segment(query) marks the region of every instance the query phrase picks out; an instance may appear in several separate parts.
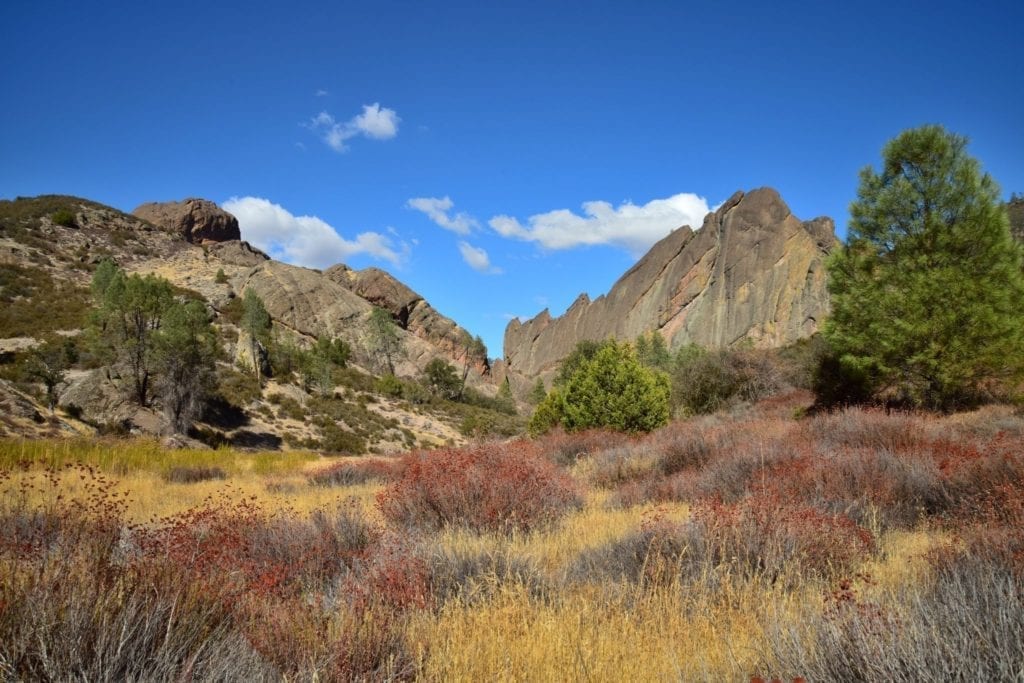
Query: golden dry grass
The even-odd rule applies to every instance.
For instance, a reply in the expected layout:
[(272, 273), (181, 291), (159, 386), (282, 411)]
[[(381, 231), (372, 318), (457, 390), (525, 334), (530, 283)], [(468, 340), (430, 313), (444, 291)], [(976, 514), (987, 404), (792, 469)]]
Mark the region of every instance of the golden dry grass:
[[(474, 533), (463, 529), (446, 529), (423, 540), (460, 554), (501, 552), (531, 562), (559, 591), (540, 596), (523, 584), (491, 575), (480, 580), (494, 584), (473, 599), (454, 598), (436, 609), (412, 612), (404, 635), (414, 657), (417, 678), (433, 681), (619, 681), (744, 680), (767, 673), (753, 668), (770, 659), (769, 626), (780, 621), (798, 625), (806, 614), (820, 612), (828, 586), (812, 580), (789, 592), (754, 580), (744, 582), (727, 578), (715, 589), (677, 582), (655, 587), (613, 582), (564, 583), (564, 572), (580, 554), (625, 537), (654, 516), (681, 521), (689, 514), (686, 504), (644, 505), (621, 509), (609, 506), (609, 492), (589, 491), (584, 507), (553, 527), (527, 534)], [(328, 487), (310, 485), (305, 473), (328, 462), (311, 453), (254, 453), (230, 450), (204, 451), (164, 451), (155, 442), (33, 441), (0, 441), (0, 469), (11, 469), (24, 460), (35, 464), (27, 470), (17, 470), (8, 485), (38, 474), (42, 469), (77, 462), (89, 464), (116, 480), (115, 491), (128, 500), (127, 517), (138, 522), (182, 512), (212, 498), (252, 499), (268, 510), (289, 510), (301, 515), (355, 497), (370, 518), (383, 524), (373, 502), (381, 484)], [(891, 600), (901, 587), (921, 581), (927, 572), (926, 553), (944, 539), (934, 531), (891, 531), (880, 538), (880, 553), (859, 569), (873, 576), (874, 584), (866, 589), (879, 599)], [(184, 484), (169, 483), (162, 477), (171, 467), (218, 466), (228, 479)], [(87, 494), (74, 471), (60, 474), (60, 494), (73, 497)]]
[[(68, 465), (79, 463), (92, 466), (115, 481), (112, 491), (127, 499), (126, 515), (130, 521), (137, 522), (168, 516), (201, 506), (209, 500), (223, 498), (252, 500), (270, 511), (289, 510), (302, 514), (318, 509), (330, 508), (347, 499), (359, 499), (367, 515), (378, 516), (373, 501), (380, 485), (368, 484), (340, 488), (309, 486), (305, 474), (332, 461), (310, 452), (252, 452), (230, 449), (204, 450), (166, 450), (153, 440), (73, 440), (0, 440), (0, 469), (13, 470), (11, 486), (34, 476), (43, 468), (61, 469)], [(228, 478), (188, 483), (175, 483), (164, 480), (166, 473), (177, 467), (218, 467)], [(71, 499), (84, 496), (87, 492), (77, 473), (64, 471), (60, 475), (60, 492)], [(28, 470), (22, 470), (21, 463), (32, 463)]]

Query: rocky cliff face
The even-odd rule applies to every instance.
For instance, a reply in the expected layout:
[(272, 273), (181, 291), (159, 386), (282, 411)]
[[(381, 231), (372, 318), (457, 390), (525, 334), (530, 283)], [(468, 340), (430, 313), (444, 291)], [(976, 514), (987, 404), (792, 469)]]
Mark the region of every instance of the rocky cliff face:
[(823, 217), (804, 222), (794, 216), (775, 190), (764, 188), (747, 193), (737, 192), (715, 212), (708, 215), (699, 231), (684, 226), (667, 235), (617, 281), (608, 294), (592, 301), (583, 293), (561, 317), (552, 318), (547, 310), (527, 322), (511, 321), (504, 338), (505, 372), (528, 378), (552, 373), (579, 341), (612, 338), (630, 340), (652, 330), (661, 333), (672, 350), (691, 342), (707, 347), (724, 347), (748, 340), (758, 346), (779, 346), (813, 334), (828, 310), (824, 259), (836, 243), (833, 220)]
[(220, 242), (232, 240), (240, 240), (240, 231), (237, 219), (211, 201), (195, 198), (191, 198), (180, 202), (149, 203), (143, 204), (133, 210), (132, 215), (147, 221), (161, 228), (182, 236), (189, 242), (199, 244), (206, 242)]
[[(417, 338), (442, 350), (448, 358), (461, 364), (465, 361), (467, 332), (452, 320), (442, 315), (421, 296), (386, 272), (377, 268), (368, 268), (358, 272), (340, 263), (324, 272), (325, 277), (347, 289), (373, 305), (389, 311), (401, 327)], [(470, 366), (481, 376), (489, 375), (490, 370), (486, 354), (470, 354)]]

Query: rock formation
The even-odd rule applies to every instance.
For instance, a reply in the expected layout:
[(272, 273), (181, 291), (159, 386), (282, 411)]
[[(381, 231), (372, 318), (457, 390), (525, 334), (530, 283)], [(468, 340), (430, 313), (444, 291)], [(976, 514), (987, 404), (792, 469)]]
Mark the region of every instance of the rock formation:
[(828, 310), (824, 259), (836, 242), (833, 220), (823, 217), (804, 222), (794, 216), (775, 190), (764, 188), (747, 193), (737, 192), (715, 212), (708, 215), (699, 231), (683, 226), (667, 235), (616, 282), (608, 293), (592, 301), (583, 293), (561, 317), (552, 318), (547, 309), (527, 322), (510, 321), (504, 336), (505, 372), (528, 379), (553, 372), (579, 341), (612, 338), (630, 340), (650, 331), (659, 331), (673, 350), (691, 342), (707, 347), (725, 347), (746, 341), (762, 347), (779, 346), (813, 334)]
[(132, 214), (163, 229), (180, 235), (189, 242), (199, 244), (206, 242), (221, 242), (240, 239), (240, 231), (237, 219), (210, 201), (193, 197), (180, 202), (150, 203), (143, 204), (133, 210)]
[[(443, 350), (447, 357), (460, 363), (465, 361), (465, 343), (468, 333), (454, 321), (442, 315), (420, 295), (383, 270), (372, 267), (356, 271), (340, 263), (323, 272), (325, 277), (348, 289), (373, 305), (389, 311), (401, 327), (418, 338)], [(485, 354), (470, 355), (470, 365), (482, 376), (489, 374), (488, 360)]]

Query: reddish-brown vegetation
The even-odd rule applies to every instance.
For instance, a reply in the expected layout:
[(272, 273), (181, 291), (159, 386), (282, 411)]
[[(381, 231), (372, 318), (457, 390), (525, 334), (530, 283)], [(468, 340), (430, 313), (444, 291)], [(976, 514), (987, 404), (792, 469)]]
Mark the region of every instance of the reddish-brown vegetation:
[(438, 529), (448, 526), (463, 526), (477, 530), (511, 531), (532, 529), (551, 522), (581, 504), (580, 490), (572, 478), (540, 453), (536, 445), (524, 440), (456, 449), (413, 453), (405, 457), (403, 476), (378, 495), (378, 506), (389, 521), (407, 527), (426, 529)]
[(345, 486), (375, 481), (380, 482), (388, 482), (400, 477), (404, 466), (404, 460), (397, 458), (367, 458), (356, 460), (339, 462), (311, 473), (308, 477), (308, 481), (312, 484), (320, 486)]

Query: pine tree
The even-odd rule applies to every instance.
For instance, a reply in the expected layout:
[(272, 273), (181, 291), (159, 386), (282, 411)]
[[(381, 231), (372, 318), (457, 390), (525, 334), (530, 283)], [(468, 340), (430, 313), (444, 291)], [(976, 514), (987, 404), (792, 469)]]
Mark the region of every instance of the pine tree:
[(540, 433), (559, 423), (569, 432), (595, 427), (605, 427), (626, 432), (648, 432), (667, 423), (669, 416), (669, 383), (666, 374), (644, 367), (637, 358), (632, 346), (627, 343), (620, 344), (610, 340), (601, 344), (594, 355), (581, 363), (560, 387), (552, 390), (536, 409), (529, 425), (532, 434)]
[(240, 327), (247, 335), (254, 372), (258, 381), (262, 380), (262, 356), (261, 352), (269, 344), (272, 320), (261, 298), (251, 289), (246, 289), (243, 296), (243, 313), (240, 323)]
[(527, 400), (531, 405), (537, 405), (541, 403), (547, 395), (547, 392), (543, 380), (538, 376), (528, 395)]
[(105, 261), (95, 273), (92, 284), (92, 289), (99, 305), (93, 316), (92, 327), (93, 350), (98, 358), (120, 371), (126, 372), (131, 379), (133, 399), (142, 407), (148, 404), (154, 370), (154, 335), (160, 328), (163, 317), (174, 302), (172, 286), (168, 281), (153, 275), (127, 275), (111, 262)]
[(370, 355), (376, 357), (381, 371), (389, 375), (395, 375), (395, 361), (402, 355), (403, 349), (402, 340), (398, 332), (398, 328), (390, 312), (380, 307), (375, 307), (370, 314), (367, 335), (367, 344)]
[(156, 368), (158, 372), (157, 389), (165, 414), (174, 433), (186, 434), (193, 421), (200, 411), (212, 388), (217, 348), (216, 336), (205, 306), (196, 300), (185, 303), (174, 302), (165, 315), (162, 326), (154, 341)]
[(994, 383), (1017, 380), (1024, 370), (1024, 279), (1021, 267), (1021, 251), (1009, 234), (1007, 215), (996, 184), (966, 152), (967, 139), (936, 125), (906, 131), (885, 146), (880, 174), (868, 166), (861, 173), (857, 200), (852, 204), (847, 244), (835, 253), (829, 264), (832, 314), (825, 327), (825, 335), (835, 351), (842, 374), (866, 382), (874, 397), (933, 408), (950, 409), (976, 401)]

